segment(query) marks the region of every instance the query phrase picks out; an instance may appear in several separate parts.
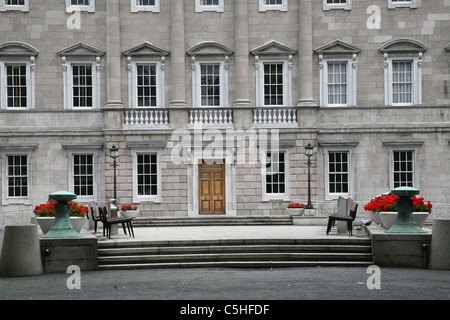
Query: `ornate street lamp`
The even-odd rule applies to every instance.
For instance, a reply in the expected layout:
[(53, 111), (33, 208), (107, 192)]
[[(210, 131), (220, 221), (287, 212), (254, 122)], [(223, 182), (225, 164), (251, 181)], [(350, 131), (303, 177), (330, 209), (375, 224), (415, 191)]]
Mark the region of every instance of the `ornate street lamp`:
[(114, 161), (112, 165), (114, 169), (114, 175), (113, 179), (114, 185), (114, 199), (117, 200), (117, 196), (116, 177), (116, 169), (118, 165), (117, 166), (116, 160), (119, 156), (118, 148), (114, 147), (116, 146), (114, 144), (110, 150), (110, 156)]
[(308, 169), (308, 201), (305, 209), (313, 209), (313, 207), (311, 201), (311, 176), (310, 172), (311, 162), (311, 157), (313, 154), (313, 148), (309, 142), (308, 144), (305, 148), (305, 154), (308, 158), (308, 163), (307, 161)]

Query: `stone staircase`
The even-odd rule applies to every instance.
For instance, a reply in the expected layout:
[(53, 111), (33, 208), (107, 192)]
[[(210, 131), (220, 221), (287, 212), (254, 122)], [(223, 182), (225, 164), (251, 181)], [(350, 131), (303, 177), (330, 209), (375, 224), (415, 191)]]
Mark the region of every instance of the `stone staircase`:
[(354, 237), (338, 239), (241, 239), (219, 240), (150, 241), (98, 242), (98, 270), (125, 270), (159, 268), (229, 267), (244, 268), (304, 267), (331, 266), (349, 267), (354, 266), (370, 266), (373, 262), (371, 239)]
[(133, 219), (133, 225), (137, 227), (176, 226), (195, 226), (234, 225), (293, 225), (292, 217), (287, 215), (281, 215), (279, 216), (239, 216), (233, 217), (217, 216), (195, 217), (140, 217)]

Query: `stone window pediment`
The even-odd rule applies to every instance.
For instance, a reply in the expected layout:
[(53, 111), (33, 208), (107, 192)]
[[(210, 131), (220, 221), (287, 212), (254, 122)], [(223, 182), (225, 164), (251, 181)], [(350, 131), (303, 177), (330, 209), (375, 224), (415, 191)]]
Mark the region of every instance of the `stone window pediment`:
[(99, 57), (103, 56), (106, 52), (103, 50), (95, 47), (86, 43), (80, 42), (75, 44), (74, 44), (58, 51), (57, 54), (61, 56), (74, 57)]
[(23, 42), (17, 41), (8, 41), (0, 44), (0, 56), (25, 57), (34, 57), (38, 55), (39, 54), (39, 50), (35, 47), (29, 44)]
[(146, 42), (123, 51), (123, 55), (127, 56), (128, 57), (152, 57), (150, 56), (164, 57), (170, 54), (170, 51), (161, 47), (156, 46), (151, 43), (146, 41)]
[(315, 53), (324, 55), (327, 54), (339, 55), (342, 54), (357, 54), (361, 52), (361, 49), (355, 46), (341, 40), (334, 40), (315, 49), (314, 50)]
[(393, 39), (385, 42), (378, 48), (380, 52), (385, 53), (398, 53), (402, 54), (409, 53), (422, 53), (427, 50), (427, 47), (421, 42), (417, 40), (413, 39), (405, 38), (399, 39)]
[(188, 49), (186, 53), (192, 57), (203, 56), (201, 57), (210, 56), (223, 56), (227, 57), (233, 54), (233, 50), (229, 47), (227, 45), (223, 44), (213, 41), (204, 41), (206, 42), (201, 42), (195, 45)]
[(298, 52), (297, 51), (297, 50), (293, 48), (281, 43), (274, 40), (273, 40), (266, 43), (251, 50), (250, 53), (256, 56), (286, 56), (293, 55)]

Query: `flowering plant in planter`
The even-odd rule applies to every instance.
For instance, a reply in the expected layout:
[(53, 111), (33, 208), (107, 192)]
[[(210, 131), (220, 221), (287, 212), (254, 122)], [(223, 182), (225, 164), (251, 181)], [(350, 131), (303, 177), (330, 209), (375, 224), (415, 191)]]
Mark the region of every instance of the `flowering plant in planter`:
[(305, 204), (297, 203), (289, 203), (288, 208), (305, 208), (306, 206)]
[[(36, 217), (55, 217), (55, 211), (54, 206), (58, 202), (53, 200), (54, 201), (48, 201), (47, 203), (36, 206), (34, 210)], [(87, 212), (88, 212), (88, 208), (83, 205), (77, 203), (73, 201), (70, 201), (70, 211), (69, 216), (76, 217), (85, 217)]]
[[(396, 201), (399, 197), (390, 193), (379, 196), (373, 199), (368, 203), (364, 206), (364, 210), (373, 212), (377, 213), (381, 211), (392, 212), (398, 212), (398, 207)], [(430, 201), (425, 201), (423, 197), (418, 197), (414, 196), (410, 198), (413, 200), (413, 212), (426, 212), (431, 213), (432, 205)]]
[(137, 206), (134, 206), (130, 204), (124, 204), (123, 206), (122, 204), (121, 211), (136, 210), (137, 210)]

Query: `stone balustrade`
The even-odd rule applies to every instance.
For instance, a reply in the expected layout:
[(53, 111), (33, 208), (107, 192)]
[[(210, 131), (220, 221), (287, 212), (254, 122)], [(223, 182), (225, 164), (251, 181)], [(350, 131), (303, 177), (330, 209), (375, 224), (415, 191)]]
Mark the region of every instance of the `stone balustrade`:
[(137, 109), (124, 110), (124, 127), (140, 127), (144, 126), (154, 128), (169, 128), (169, 113), (168, 109), (158, 108), (142, 108)]
[(296, 109), (292, 108), (278, 107), (279, 108), (258, 108), (253, 110), (253, 126), (267, 126), (298, 127)]
[(233, 127), (233, 111), (230, 109), (216, 109), (208, 108), (206, 109), (199, 109), (189, 110), (189, 125), (193, 125), (198, 124), (209, 126), (222, 126)]

